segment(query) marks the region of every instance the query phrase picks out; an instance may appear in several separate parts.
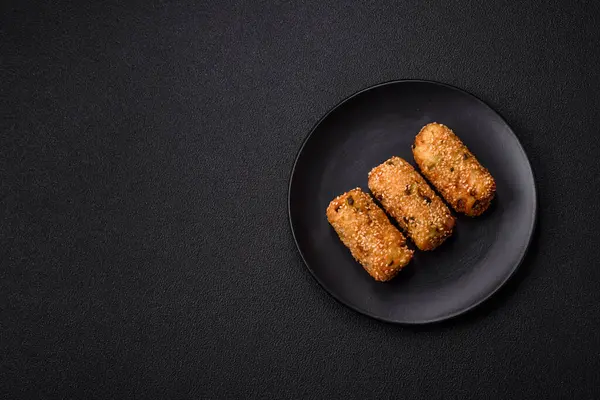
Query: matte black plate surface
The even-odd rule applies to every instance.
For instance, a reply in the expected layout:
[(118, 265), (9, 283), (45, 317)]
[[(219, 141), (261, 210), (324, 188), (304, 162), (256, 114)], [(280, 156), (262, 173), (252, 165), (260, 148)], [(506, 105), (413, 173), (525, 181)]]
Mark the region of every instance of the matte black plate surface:
[[(443, 320), (461, 314), (484, 301), (507, 281), (522, 261), (533, 233), (536, 214), (536, 190), (532, 171), (526, 155), (513, 131), (497, 113), (477, 98), (459, 89), (439, 83), (424, 81), (395, 81), (368, 88), (344, 100), (320, 121), (306, 139), (298, 155), (290, 178), (289, 195), (289, 214), (292, 231), (300, 252), (309, 270), (321, 285), (338, 300), (357, 311), (378, 319), (399, 323), (425, 323)], [(497, 195), (489, 210), (479, 218), (470, 218), (454, 213), (458, 218), (454, 235), (433, 252), (416, 251), (412, 261), (398, 276), (388, 283), (375, 282), (352, 257), (349, 251), (340, 241), (325, 217), (326, 206), (336, 196), (357, 186), (368, 192), (367, 177), (369, 170), (395, 154), (414, 164), (410, 146), (422, 126), (433, 121), (446, 124), (457, 134), (496, 179)]]

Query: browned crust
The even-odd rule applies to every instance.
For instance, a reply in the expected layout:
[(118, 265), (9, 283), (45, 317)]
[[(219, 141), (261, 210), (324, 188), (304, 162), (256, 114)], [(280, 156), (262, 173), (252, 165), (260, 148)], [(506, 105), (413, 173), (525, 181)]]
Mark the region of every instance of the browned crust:
[(335, 230), (343, 243), (348, 247), (354, 257), (376, 281), (387, 281), (393, 278), (402, 268), (408, 264), (412, 257), (413, 251), (407, 247), (404, 235), (393, 226), (383, 211), (377, 206), (369, 195), (363, 192), (359, 187), (337, 197), (329, 203), (326, 213), (328, 220)]
[(406, 161), (398, 157), (393, 157), (370, 171), (368, 182), (369, 187), (377, 199), (389, 213), (409, 235), (417, 247), (422, 250), (431, 250), (437, 247), (448, 237), (452, 234), (455, 221), (448, 208), (429, 186), (420, 174)]
[(476, 158), (450, 128), (442, 124), (431, 123), (423, 127), (415, 139), (413, 153), (415, 160), (423, 174), (437, 189), (447, 201), (457, 212), (461, 212), (469, 216), (477, 216), (482, 214), (489, 206), (495, 195), (496, 184), (493, 178), (487, 169), (481, 165)]

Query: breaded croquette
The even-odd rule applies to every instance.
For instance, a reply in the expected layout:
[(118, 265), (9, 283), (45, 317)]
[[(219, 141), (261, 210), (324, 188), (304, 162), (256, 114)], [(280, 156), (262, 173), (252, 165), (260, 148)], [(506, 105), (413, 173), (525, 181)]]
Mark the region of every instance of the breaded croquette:
[(405, 230), (419, 249), (424, 250), (432, 250), (441, 244), (452, 232), (455, 222), (454, 218), (447, 207), (429, 186), (422, 176), (406, 161), (398, 157), (393, 157), (369, 171), (368, 184), (370, 189), (378, 200), (392, 217), (397, 220), (401, 228)]
[(461, 212), (469, 216), (477, 216), (483, 213), (489, 206), (495, 194), (495, 181), (487, 169), (481, 165), (476, 158), (456, 135), (445, 124), (431, 123), (422, 128), (416, 137), (413, 148), (413, 153), (415, 160), (424, 176), (432, 183), (446, 200), (457, 212)]
[(330, 202), (326, 212), (328, 220), (335, 230), (343, 243), (348, 247), (354, 257), (376, 281), (387, 281), (393, 278), (411, 260), (413, 252), (406, 245), (406, 240), (403, 234), (393, 226), (385, 214), (375, 203), (371, 197), (360, 189), (356, 188), (337, 197)]

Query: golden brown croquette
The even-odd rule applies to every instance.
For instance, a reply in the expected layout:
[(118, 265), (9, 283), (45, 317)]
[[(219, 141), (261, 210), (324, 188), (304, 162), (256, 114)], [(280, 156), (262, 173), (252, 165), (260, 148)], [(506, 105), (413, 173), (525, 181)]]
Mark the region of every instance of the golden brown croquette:
[(413, 148), (413, 153), (415, 160), (424, 176), (432, 183), (446, 200), (457, 212), (461, 212), (469, 216), (477, 216), (483, 213), (489, 206), (495, 194), (495, 181), (487, 169), (481, 165), (476, 158), (456, 135), (445, 124), (431, 123), (422, 128), (416, 137)]
[(420, 250), (432, 250), (441, 244), (446, 238), (452, 234), (455, 220), (447, 207), (429, 186), (422, 176), (406, 161), (398, 157), (393, 157), (371, 170), (368, 177), (368, 184), (375, 197), (407, 233)]
[(370, 196), (358, 187), (337, 197), (330, 202), (326, 212), (328, 220), (335, 230), (343, 243), (348, 247), (354, 257), (376, 281), (387, 281), (393, 278), (411, 260), (413, 252), (406, 245), (406, 240), (403, 234), (393, 226), (383, 211), (378, 207)]

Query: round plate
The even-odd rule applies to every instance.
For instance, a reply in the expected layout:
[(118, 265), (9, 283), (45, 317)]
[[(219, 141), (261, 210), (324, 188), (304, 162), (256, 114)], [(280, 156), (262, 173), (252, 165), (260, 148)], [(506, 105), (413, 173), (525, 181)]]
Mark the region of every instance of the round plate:
[[(524, 150), (510, 127), (496, 112), (476, 97), (457, 88), (435, 82), (407, 80), (384, 83), (366, 89), (344, 100), (319, 121), (302, 145), (291, 173), (288, 202), (291, 229), (302, 258), (315, 279), (337, 300), (357, 311), (377, 319), (398, 323), (416, 324), (440, 321), (463, 313), (484, 301), (507, 281), (523, 259), (533, 233), (536, 214), (536, 191), (532, 170)], [(453, 236), (435, 250), (428, 252), (416, 251), (413, 260), (390, 282), (382, 283), (374, 281), (353, 258), (326, 219), (325, 210), (330, 201), (337, 196), (356, 187), (368, 190), (367, 175), (370, 170), (392, 156), (399, 156), (414, 164), (410, 145), (421, 128), (429, 122), (438, 122), (450, 126), (496, 179), (497, 195), (489, 210), (480, 217), (472, 218), (457, 214), (457, 224)]]

